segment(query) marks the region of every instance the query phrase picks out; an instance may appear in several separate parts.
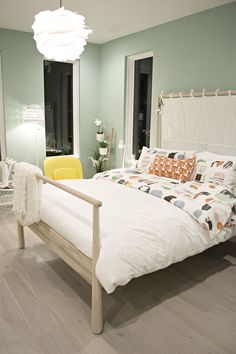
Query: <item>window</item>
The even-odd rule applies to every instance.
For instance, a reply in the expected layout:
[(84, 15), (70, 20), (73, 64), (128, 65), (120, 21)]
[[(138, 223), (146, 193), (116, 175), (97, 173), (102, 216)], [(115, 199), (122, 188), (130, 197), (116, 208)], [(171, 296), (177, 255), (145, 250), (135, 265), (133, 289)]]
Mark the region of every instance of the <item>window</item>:
[(151, 115), (152, 85), (153, 57), (152, 51), (143, 53), (128, 57), (127, 68), (126, 98), (126, 120), (125, 129), (126, 157), (128, 161), (134, 154), (136, 159), (139, 157), (143, 146), (150, 147), (150, 137)]
[(79, 94), (75, 95), (76, 89), (76, 84), (78, 79), (74, 73), (75, 68), (73, 63), (64, 63), (45, 60), (44, 63), (44, 82), (45, 116), (46, 151), (46, 156), (65, 155), (71, 155), (73, 154), (78, 155), (78, 121), (77, 106), (76, 101)]

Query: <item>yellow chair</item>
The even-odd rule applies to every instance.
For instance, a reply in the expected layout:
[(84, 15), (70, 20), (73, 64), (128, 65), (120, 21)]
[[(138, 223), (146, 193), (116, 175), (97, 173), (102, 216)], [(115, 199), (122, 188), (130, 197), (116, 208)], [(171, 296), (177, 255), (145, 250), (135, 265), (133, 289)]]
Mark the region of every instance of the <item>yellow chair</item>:
[(44, 170), (45, 176), (55, 180), (68, 179), (82, 179), (83, 177), (82, 166), (81, 162), (78, 158), (69, 156), (57, 156), (55, 157), (49, 157), (44, 160)]

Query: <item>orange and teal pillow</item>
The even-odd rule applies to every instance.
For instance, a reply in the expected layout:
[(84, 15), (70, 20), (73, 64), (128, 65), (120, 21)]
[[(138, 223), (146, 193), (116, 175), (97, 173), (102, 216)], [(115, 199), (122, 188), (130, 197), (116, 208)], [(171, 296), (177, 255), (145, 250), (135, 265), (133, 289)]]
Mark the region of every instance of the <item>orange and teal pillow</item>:
[(179, 180), (182, 182), (185, 182), (189, 180), (192, 173), (194, 169), (195, 163), (196, 158), (194, 157), (184, 160), (185, 159), (177, 159), (169, 158), (164, 156), (156, 155), (154, 162), (151, 165), (149, 169), (149, 173), (154, 174), (161, 177), (165, 177), (174, 179)]

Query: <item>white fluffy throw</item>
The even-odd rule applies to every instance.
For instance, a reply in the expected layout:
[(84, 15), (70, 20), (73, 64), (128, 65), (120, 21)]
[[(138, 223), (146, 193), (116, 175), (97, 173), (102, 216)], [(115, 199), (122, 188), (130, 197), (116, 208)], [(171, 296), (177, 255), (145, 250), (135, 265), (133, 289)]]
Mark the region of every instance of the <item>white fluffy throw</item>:
[(42, 184), (42, 181), (36, 178), (36, 174), (43, 175), (42, 171), (37, 167), (28, 163), (20, 162), (15, 165), (14, 174), (14, 182), (15, 186), (14, 199), (14, 204), (13, 209), (20, 223), (24, 226), (39, 222), (40, 220), (39, 212), (40, 200), (40, 192)]

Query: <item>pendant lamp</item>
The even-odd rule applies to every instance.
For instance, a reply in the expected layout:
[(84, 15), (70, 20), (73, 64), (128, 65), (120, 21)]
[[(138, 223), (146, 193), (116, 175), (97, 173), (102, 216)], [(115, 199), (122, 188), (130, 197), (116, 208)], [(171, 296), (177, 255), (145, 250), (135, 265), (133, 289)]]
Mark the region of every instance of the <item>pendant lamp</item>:
[(64, 62), (69, 61), (74, 61), (79, 58), (84, 49), (84, 47), (87, 43), (86, 41), (92, 32), (85, 24), (85, 19), (83, 16), (65, 9), (62, 5), (60, 0), (60, 8), (53, 11), (46, 10), (38, 13), (35, 17), (35, 21), (32, 27), (34, 34), (33, 39), (34, 37), (38, 51), (43, 54), (46, 59), (60, 61)]

